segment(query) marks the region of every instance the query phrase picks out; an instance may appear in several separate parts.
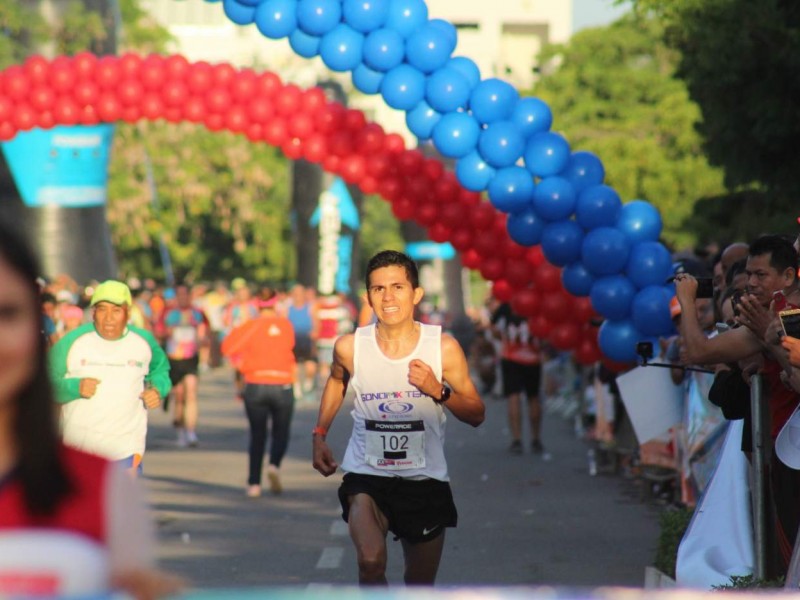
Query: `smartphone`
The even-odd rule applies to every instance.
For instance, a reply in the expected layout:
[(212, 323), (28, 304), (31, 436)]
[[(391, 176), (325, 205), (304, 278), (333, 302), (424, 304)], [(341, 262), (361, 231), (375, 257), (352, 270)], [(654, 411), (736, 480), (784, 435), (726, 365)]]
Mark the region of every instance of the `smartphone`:
[(715, 325), (716, 330), (718, 334), (721, 334), (731, 329), (730, 325), (726, 323), (722, 322), (717, 322)]
[(790, 309), (778, 312), (784, 334), (796, 338), (800, 338), (800, 309)]

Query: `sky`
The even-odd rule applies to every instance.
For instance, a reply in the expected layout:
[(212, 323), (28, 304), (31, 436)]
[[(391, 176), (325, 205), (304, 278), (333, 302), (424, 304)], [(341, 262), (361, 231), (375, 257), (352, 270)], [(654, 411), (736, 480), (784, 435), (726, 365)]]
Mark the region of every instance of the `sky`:
[(629, 6), (626, 4), (619, 6), (616, 5), (614, 0), (573, 0), (573, 32), (576, 32), (583, 28), (604, 25), (614, 21), (629, 10)]

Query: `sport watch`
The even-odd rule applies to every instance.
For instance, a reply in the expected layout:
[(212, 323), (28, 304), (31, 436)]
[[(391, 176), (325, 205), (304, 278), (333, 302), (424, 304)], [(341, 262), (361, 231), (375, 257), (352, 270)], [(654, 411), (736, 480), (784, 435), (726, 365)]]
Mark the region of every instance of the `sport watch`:
[(450, 387), (443, 383), (441, 395), (438, 399), (433, 399), (438, 403), (445, 403), (450, 398), (452, 391)]

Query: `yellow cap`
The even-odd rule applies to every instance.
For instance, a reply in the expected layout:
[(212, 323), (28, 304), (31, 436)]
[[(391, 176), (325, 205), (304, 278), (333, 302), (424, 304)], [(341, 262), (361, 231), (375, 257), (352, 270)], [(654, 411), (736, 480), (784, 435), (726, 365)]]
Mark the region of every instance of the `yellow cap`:
[(125, 305), (130, 306), (132, 303), (131, 292), (127, 285), (121, 282), (113, 280), (107, 280), (97, 286), (92, 296), (90, 305), (93, 306), (100, 302), (108, 302), (117, 305)]
[(237, 277), (232, 280), (231, 286), (233, 290), (239, 290), (247, 287), (247, 283), (245, 279), (241, 277)]

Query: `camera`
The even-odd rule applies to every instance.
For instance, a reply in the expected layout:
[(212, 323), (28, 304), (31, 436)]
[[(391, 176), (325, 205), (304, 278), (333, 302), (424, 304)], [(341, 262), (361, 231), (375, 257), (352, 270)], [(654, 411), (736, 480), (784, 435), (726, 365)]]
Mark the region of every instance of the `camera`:
[(638, 342), (636, 346), (636, 351), (638, 355), (642, 358), (644, 363), (653, 358), (654, 354), (653, 343), (648, 341), (644, 341), (642, 342)]
[(779, 315), (784, 335), (796, 338), (800, 338), (800, 309), (790, 309), (788, 310), (780, 311)]

